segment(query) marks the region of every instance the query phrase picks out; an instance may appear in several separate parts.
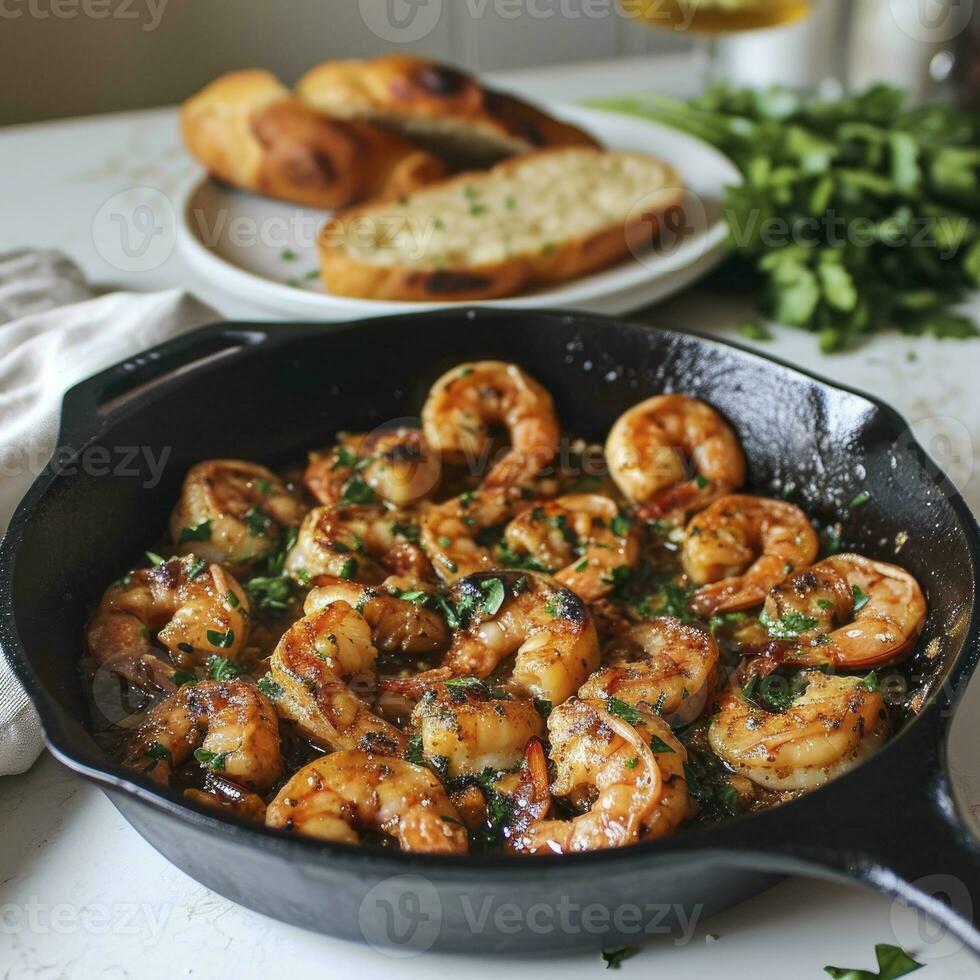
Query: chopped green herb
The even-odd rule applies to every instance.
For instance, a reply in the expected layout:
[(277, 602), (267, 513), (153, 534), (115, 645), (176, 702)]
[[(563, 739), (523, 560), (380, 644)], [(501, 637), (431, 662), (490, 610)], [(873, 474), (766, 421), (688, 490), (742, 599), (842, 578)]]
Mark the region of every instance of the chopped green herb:
[(414, 543), (418, 543), (420, 535), (419, 528), (413, 525), (399, 522), (393, 522), (390, 527), (390, 531), (394, 535), (403, 537), (407, 540)]
[(256, 686), (261, 693), (272, 700), (275, 700), (283, 695), (283, 689), (272, 678), (270, 674), (267, 674), (258, 680)]
[(230, 628), (224, 632), (212, 630), (208, 630), (206, 634), (208, 642), (213, 646), (220, 648), (230, 648), (234, 642), (234, 631)]
[(212, 533), (211, 520), (206, 520), (193, 527), (185, 527), (181, 529), (178, 540), (178, 544), (182, 544), (190, 541), (210, 541)]
[(870, 692), (876, 692), (880, 689), (878, 677), (875, 671), (871, 671), (863, 680), (863, 683), (866, 689)]
[(441, 535), (438, 539), (438, 542), (441, 548), (446, 548), (450, 547), (452, 543), (452, 539), (445, 535)]
[(245, 673), (244, 669), (232, 660), (215, 655), (213, 655), (207, 659), (206, 666), (210, 679), (218, 681), (230, 680), (238, 677)]
[(253, 537), (264, 537), (268, 536), (275, 523), (272, 517), (261, 508), (257, 506), (252, 506), (245, 514), (243, 519), (249, 535)]
[(638, 757), (633, 757), (625, 761), (625, 766), (630, 769), (636, 768), (639, 762)]
[(352, 557), (345, 560), (340, 570), (339, 577), (345, 580), (351, 580), (356, 576), (358, 569), (358, 561)]
[(871, 498), (870, 492), (866, 491), (861, 491), (852, 499), (848, 505), (851, 510), (862, 506), (868, 502)]
[(233, 590), (228, 590), (226, 593), (225, 600), (226, 604), (230, 609), (234, 609), (240, 607), (240, 600)]
[(173, 766), (173, 759), (171, 751), (165, 746), (157, 742), (153, 742), (148, 745), (145, 754), (151, 759), (155, 761), (164, 761)]
[(674, 749), (669, 746), (666, 742), (657, 735), (653, 735), (651, 738), (650, 747), (655, 754), (674, 754)]
[(610, 527), (613, 533), (619, 537), (624, 537), (629, 534), (631, 527), (631, 521), (629, 517), (619, 513), (611, 522)]
[(532, 700), (535, 708), (543, 719), (547, 720), (552, 710), (552, 703), (550, 700), (536, 697)]
[(208, 563), (203, 560), (198, 560), (188, 567), (187, 573), (188, 579), (193, 580), (204, 571), (208, 568)]
[(501, 579), (495, 577), (480, 582), (480, 588), (483, 593), (482, 611), (489, 616), (494, 616), (500, 609), (506, 597), (506, 590)]
[(707, 478), (702, 475), (701, 473), (696, 474), (694, 479), (696, 484), (699, 489), (705, 489), (709, 486), (709, 482)]
[(878, 968), (877, 972), (855, 969), (830, 966), (824, 967), (824, 971), (836, 980), (896, 980), (925, 966), (913, 959), (899, 947), (889, 944), (878, 944), (874, 947)]
[(584, 572), (589, 566), (589, 562), (587, 558), (583, 558), (582, 560), (577, 563), (574, 567), (574, 572), (579, 573)]
[(834, 608), (834, 604), (831, 600), (823, 598), (819, 598), (815, 601), (818, 607), (824, 610), (830, 610)]
[(740, 324), (737, 329), (742, 336), (748, 339), (763, 342), (772, 340), (772, 333), (759, 321), (747, 321)]
[(343, 503), (356, 504), (370, 504), (376, 502), (376, 496), (374, 490), (368, 485), (364, 479), (356, 475), (349, 480), (344, 488), (341, 499)]
[(818, 624), (817, 620), (794, 611), (789, 612), (775, 620), (771, 619), (767, 611), (763, 609), (759, 616), (759, 621), (767, 630), (769, 636), (775, 639), (796, 639), (801, 635), (815, 628)]
[(159, 555), (151, 551), (146, 551), (145, 555), (152, 565), (157, 566), (162, 565), (165, 561), (165, 559)]
[(187, 684), (193, 684), (197, 682), (197, 677), (193, 672), (178, 670), (173, 674), (173, 682), (178, 688)]
[(856, 584), (852, 585), (853, 611), (856, 614), (868, 604), (870, 597)]
[(609, 949), (605, 949), (601, 951), (602, 958), (606, 965), (605, 969), (619, 969), (622, 962), (638, 954), (641, 950), (636, 947), (623, 946)]
[(616, 698), (610, 697), (606, 702), (606, 709), (611, 714), (621, 718), (630, 724), (635, 726), (643, 723), (643, 714), (628, 704)]
[(203, 766), (214, 771), (223, 771), (229, 752), (216, 753), (200, 748), (196, 748), (193, 753), (195, 760)]
[(298, 257), (297, 253), (290, 249), (286, 248), (281, 251), (280, 256), (281, 260), (286, 261), (295, 261)]

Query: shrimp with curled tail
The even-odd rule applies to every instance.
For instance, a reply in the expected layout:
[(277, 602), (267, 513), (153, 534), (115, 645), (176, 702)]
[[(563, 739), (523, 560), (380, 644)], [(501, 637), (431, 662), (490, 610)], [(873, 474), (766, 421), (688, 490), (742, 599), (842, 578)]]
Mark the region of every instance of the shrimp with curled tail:
[(657, 712), (677, 724), (690, 721), (700, 715), (715, 688), (719, 653), (717, 644), (711, 633), (701, 627), (672, 618), (664, 617), (627, 626), (618, 631), (603, 653), (603, 664), (579, 689), (579, 697), (587, 699), (603, 699), (613, 697), (634, 707), (644, 707)]
[(397, 507), (407, 507), (429, 494), (439, 482), (441, 471), (439, 456), (430, 449), (422, 431), (416, 428), (398, 427), (360, 435), (346, 434), (331, 450), (311, 453), (303, 479), (311, 493), (323, 504), (358, 503), (373, 502), (378, 498)]
[(177, 669), (188, 671), (203, 664), (213, 654), (236, 660), (248, 637), (250, 605), (246, 591), (224, 567), (189, 556), (170, 559), (150, 568), (134, 570), (108, 588), (87, 629), (88, 650), (97, 665), (106, 667), (138, 687), (170, 691), (175, 690), (174, 674)]
[[(573, 699), (553, 710), (547, 725), (556, 777), (549, 790), (547, 768), (540, 742), (528, 745), (526, 768), (530, 787), (519, 800), (515, 820), (509, 832), (510, 848), (519, 853), (562, 853), (627, 846), (638, 841), (670, 835), (690, 812), (684, 769), (687, 753), (666, 724), (648, 713), (634, 712), (628, 721), (607, 711), (602, 702)], [(564, 798), (584, 812), (570, 820), (545, 818), (550, 793)], [(521, 805), (530, 807), (532, 820), (522, 820)]]
[(753, 702), (742, 688), (732, 688), (726, 693), (708, 731), (709, 743), (714, 752), (738, 773), (770, 790), (798, 790), (815, 788), (851, 768), (878, 748), (887, 736), (888, 718), (881, 692), (870, 688), (865, 680), (857, 677), (827, 675), (818, 670), (804, 672), (805, 688), (784, 711), (774, 712)]
[(795, 571), (810, 564), (816, 556), (819, 545), (817, 536), (804, 512), (786, 501), (743, 495), (729, 495), (719, 499), (691, 519), (687, 527), (681, 554), (684, 569), (693, 583), (699, 586), (690, 605), (698, 615), (709, 616), (715, 613), (742, 610), (762, 603), (768, 592)]
[(390, 573), (414, 573), (419, 577), (433, 577), (431, 567), (419, 548), (401, 536), (399, 529), (402, 525), (399, 512), (387, 510), (380, 506), (347, 504), (317, 507), (310, 511), (301, 524), (296, 540), (285, 561), (285, 571), (301, 584), (308, 585), (311, 579), (320, 575), (328, 575), (373, 585), (379, 584)]
[[(745, 459), (736, 434), (713, 408), (700, 400), (681, 394), (653, 396), (632, 407), (617, 419), (607, 437), (605, 452), (610, 474), (620, 489), (638, 508), (641, 517), (648, 520), (669, 518), (681, 519), (744, 485), (746, 471)], [(694, 476), (689, 475), (692, 463), (695, 470)]]
[(336, 601), (294, 622), (277, 644), (270, 661), (270, 673), (276, 706), (282, 716), (295, 722), (299, 731), (315, 744), (332, 749), (359, 749), (397, 756), (405, 749), (406, 737), (402, 731), (372, 712), (370, 705), (351, 688), (351, 684), (360, 684), (364, 696), (372, 693), (374, 685), (374, 666), (378, 651), (372, 643), (371, 627), (347, 601)]
[(193, 553), (210, 561), (247, 565), (277, 550), (281, 528), (298, 526), (306, 510), (277, 475), (263, 466), (240, 460), (214, 459), (195, 464), (186, 475), (179, 502), (170, 518), (170, 533), (173, 544), (179, 553)]
[(451, 461), (476, 463), (491, 445), (490, 427), (503, 426), (509, 435), (510, 448), (485, 477), (482, 485), (487, 488), (513, 486), (526, 483), (551, 461), (558, 449), (560, 430), (551, 396), (539, 383), (516, 365), (498, 361), (481, 361), (458, 365), (444, 374), (433, 384), (422, 410), (424, 433), (430, 445)]
[(314, 588), (307, 594), (303, 609), (307, 615), (315, 613), (338, 601), (346, 602), (362, 616), (371, 629), (372, 641), (377, 649), (387, 652), (397, 651), (413, 655), (426, 654), (444, 650), (449, 644), (450, 636), (445, 617), (421, 604), (401, 597), (406, 594), (424, 600), (430, 593), (413, 581), (393, 576), (388, 577), (380, 586), (368, 586), (323, 574), (314, 579)]
[(451, 599), (468, 617), (465, 627), (457, 630), (440, 667), (405, 678), (391, 677), (381, 679), (382, 688), (421, 696), (431, 685), (455, 677), (489, 677), (508, 656), (516, 656), (508, 687), (524, 697), (541, 698), (557, 705), (571, 696), (599, 664), (600, 654), (596, 631), (589, 610), (578, 596), (541, 575), (500, 571), (475, 574), (459, 581), (451, 591)]
[(622, 514), (614, 501), (599, 494), (572, 494), (536, 504), (513, 519), (505, 530), (504, 538), (512, 553), (530, 558), (543, 570), (554, 573), (555, 579), (587, 601), (593, 601), (611, 592), (617, 583), (619, 574), (629, 571), (637, 562), (639, 554), (638, 540), (629, 518)]
[(447, 583), (452, 583), (465, 576), (498, 567), (501, 563), (495, 556), (492, 548), (481, 541), (482, 533), (511, 521), (532, 506), (515, 487), (467, 492), (430, 508), (422, 519), (420, 537), (421, 543), (439, 577)]
[(346, 750), (336, 752), (311, 762), (292, 776), (269, 805), (266, 818), (267, 826), (321, 839), (351, 844), (359, 843), (364, 832), (389, 835), (395, 839), (402, 850), (424, 853), (464, 854), (468, 849), (468, 836), (459, 814), (439, 780), (427, 769), (399, 759), (375, 756), (363, 751)]
[(157, 783), (169, 784), (173, 770), (187, 762), (193, 754), (201, 766), (251, 790), (262, 791), (272, 788), (283, 772), (283, 762), (280, 750), (277, 714), (273, 705), (253, 684), (241, 679), (225, 681), (205, 681), (184, 686), (152, 709), (129, 743), (124, 759), (124, 766), (141, 770)]
[(924, 624), (927, 605), (921, 588), (911, 574), (899, 566), (872, 560), (856, 554), (837, 554), (793, 575), (770, 592), (766, 599), (763, 616), (770, 624), (793, 623), (795, 638), (780, 653), (782, 661), (800, 665), (829, 664), (844, 670), (865, 670), (896, 662), (911, 652)]

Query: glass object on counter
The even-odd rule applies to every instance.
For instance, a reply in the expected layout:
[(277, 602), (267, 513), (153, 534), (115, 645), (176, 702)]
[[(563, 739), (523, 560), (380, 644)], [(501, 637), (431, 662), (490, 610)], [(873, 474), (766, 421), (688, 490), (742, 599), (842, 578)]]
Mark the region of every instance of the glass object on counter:
[(717, 41), (720, 36), (781, 26), (800, 21), (810, 15), (814, 0), (619, 0), (624, 15), (654, 28), (695, 35), (695, 52), (701, 63), (702, 82), (706, 85), (721, 78)]
[(694, 33), (714, 34), (765, 28), (796, 21), (808, 15), (811, 5), (810, 0), (619, 0), (626, 15), (642, 20), (650, 26), (675, 31), (690, 31)]

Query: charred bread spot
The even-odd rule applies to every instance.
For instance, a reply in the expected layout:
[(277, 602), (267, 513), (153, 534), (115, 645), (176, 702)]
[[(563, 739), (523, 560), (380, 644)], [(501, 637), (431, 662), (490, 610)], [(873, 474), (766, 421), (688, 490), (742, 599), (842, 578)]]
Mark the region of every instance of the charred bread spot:
[(430, 94), (442, 97), (446, 97), (457, 94), (471, 85), (470, 79), (463, 73), (447, 66), (439, 65), (424, 65), (419, 68), (410, 76), (417, 86)]

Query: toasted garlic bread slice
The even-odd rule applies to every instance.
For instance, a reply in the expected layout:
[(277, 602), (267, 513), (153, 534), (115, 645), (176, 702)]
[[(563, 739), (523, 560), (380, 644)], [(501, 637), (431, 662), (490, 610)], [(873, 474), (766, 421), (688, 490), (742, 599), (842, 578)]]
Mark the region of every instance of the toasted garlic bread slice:
[(215, 80), (182, 105), (180, 128), (187, 148), (213, 175), (243, 189), (294, 202), (328, 208), (347, 206), (372, 197), (404, 193), (444, 176), (446, 169), (442, 161), (396, 134), (363, 121), (332, 119), (300, 102), (271, 74), (260, 69), (231, 72)]
[(296, 84), (296, 96), (303, 102), (334, 117), (367, 119), (407, 137), (442, 157), (456, 169), (484, 167), (511, 155), (557, 146), (598, 145), (590, 135), (510, 95), (487, 89), (471, 76), (456, 69), (421, 58), (404, 55), (388, 55), (367, 61), (347, 60), (326, 62), (308, 71)]
[(609, 266), (656, 239), (668, 212), (673, 226), (680, 220), (684, 192), (680, 177), (668, 164), (642, 153), (604, 151), (588, 148), (564, 148), (507, 159), (488, 171), (463, 174), (434, 184), (396, 201), (372, 202), (340, 213), (325, 223), (318, 236), (323, 284), (333, 294), (388, 300), (429, 301), (476, 300), (505, 296), (569, 279)]

